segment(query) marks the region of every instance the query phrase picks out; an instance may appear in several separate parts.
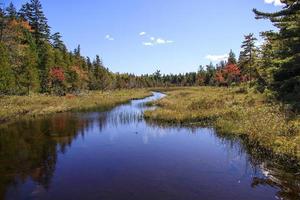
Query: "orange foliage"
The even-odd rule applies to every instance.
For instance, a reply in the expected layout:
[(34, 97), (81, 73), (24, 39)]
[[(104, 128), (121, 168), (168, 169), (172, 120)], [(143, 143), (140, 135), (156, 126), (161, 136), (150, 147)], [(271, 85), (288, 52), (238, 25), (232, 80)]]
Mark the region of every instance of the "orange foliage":
[(224, 73), (228, 74), (226, 75), (235, 76), (239, 76), (241, 73), (239, 67), (235, 64), (227, 64), (224, 69)]
[(234, 82), (236, 82), (234, 83), (240, 82), (241, 78), (241, 72), (239, 68), (236, 64), (228, 63), (223, 69), (219, 69), (216, 73), (215, 79), (218, 84), (223, 85), (229, 85)]
[(64, 70), (58, 67), (57, 67), (50, 69), (50, 75), (53, 80), (57, 80), (61, 82), (63, 82), (65, 79)]
[(215, 79), (217, 82), (222, 84), (225, 83), (225, 78), (223, 76), (222, 70), (220, 70), (216, 72), (216, 76)]
[(78, 66), (72, 66), (71, 69), (73, 71), (77, 74), (80, 80), (86, 81), (88, 80), (88, 76), (87, 72)]
[(33, 29), (32, 28), (27, 21), (22, 20), (18, 20), (14, 19), (10, 21), (9, 24), (10, 27), (15, 29), (18, 28), (19, 28), (30, 31), (31, 32), (33, 32)]

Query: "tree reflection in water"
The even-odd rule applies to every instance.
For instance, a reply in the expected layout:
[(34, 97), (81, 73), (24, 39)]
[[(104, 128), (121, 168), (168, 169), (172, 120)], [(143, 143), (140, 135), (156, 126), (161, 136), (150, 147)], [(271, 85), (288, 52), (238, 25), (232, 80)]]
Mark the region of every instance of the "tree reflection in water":
[[(162, 138), (184, 128), (187, 133), (192, 135), (198, 133), (200, 128), (196, 127), (185, 127), (155, 123), (150, 121), (145, 122), (143, 118), (143, 111), (148, 108), (144, 105), (146, 101), (153, 100), (149, 98), (146, 100), (136, 100), (129, 104), (119, 106), (107, 112), (91, 112), (63, 113), (36, 119), (23, 120), (15, 123), (4, 125), (0, 127), (0, 199), (4, 199), (8, 190), (16, 189), (27, 181), (30, 180), (39, 186), (35, 192), (46, 191), (51, 188), (51, 181), (55, 172), (59, 154), (65, 154), (72, 147), (72, 143), (79, 137), (83, 138), (90, 134), (95, 130), (101, 134), (103, 130), (126, 126), (134, 128), (140, 124), (144, 127), (142, 139), (144, 144), (148, 143), (149, 139), (158, 138)], [(300, 180), (299, 173), (300, 169), (298, 164), (285, 158), (279, 158), (267, 151), (261, 149), (253, 144), (249, 144), (246, 139), (238, 139), (218, 134), (212, 129), (206, 129), (215, 137), (218, 144), (223, 146), (225, 152), (227, 150), (228, 162), (245, 157), (245, 170), (240, 175), (241, 179), (248, 174), (252, 170), (262, 171), (265, 177), (255, 176), (252, 179), (251, 187), (268, 186), (278, 189), (277, 196), (286, 199), (300, 199)]]

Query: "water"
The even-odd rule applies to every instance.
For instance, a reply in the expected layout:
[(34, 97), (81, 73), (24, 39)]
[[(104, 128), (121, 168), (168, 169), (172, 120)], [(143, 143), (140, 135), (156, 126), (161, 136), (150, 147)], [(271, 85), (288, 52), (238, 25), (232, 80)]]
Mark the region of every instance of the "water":
[(148, 109), (155, 109), (147, 107), (144, 103), (163, 97), (161, 93), (155, 93), (152, 97), (141, 100), (135, 100), (128, 104), (119, 106), (109, 111), (103, 112), (92, 112), (64, 113), (33, 120), (23, 120), (0, 128), (0, 199), (134, 199), (142, 200), (153, 199), (180, 199), (184, 200), (195, 199), (265, 199), (300, 199), (300, 171), (289, 169), (275, 162), (266, 155), (254, 151), (242, 142), (236, 139), (220, 137), (212, 128), (202, 128), (162, 126), (154, 123), (146, 122), (143, 118), (143, 110)]

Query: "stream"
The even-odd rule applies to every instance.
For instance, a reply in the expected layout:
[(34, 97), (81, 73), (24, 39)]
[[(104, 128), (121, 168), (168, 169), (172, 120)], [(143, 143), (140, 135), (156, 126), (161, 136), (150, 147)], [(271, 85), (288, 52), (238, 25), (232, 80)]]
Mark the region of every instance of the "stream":
[(268, 153), (256, 152), (239, 139), (221, 136), (213, 128), (183, 127), (176, 125), (164, 125), (144, 120), (143, 115), (144, 110), (156, 108), (147, 106), (147, 102), (153, 101), (165, 97), (162, 93), (153, 92), (153, 96), (118, 106), (108, 111), (96, 109), (89, 111), (59, 113), (34, 119), (22, 120), (0, 127), (0, 199), (98, 199), (108, 200), (113, 199), (148, 200), (159, 199), (167, 200), (226, 199), (256, 200), (281, 199), (300, 199), (300, 170), (281, 165), (269, 158)]

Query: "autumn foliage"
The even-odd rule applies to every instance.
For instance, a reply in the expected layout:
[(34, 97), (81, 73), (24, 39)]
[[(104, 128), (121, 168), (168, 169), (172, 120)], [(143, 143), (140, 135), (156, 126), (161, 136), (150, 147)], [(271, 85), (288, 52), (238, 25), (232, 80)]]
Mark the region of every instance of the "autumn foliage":
[(215, 77), (215, 81), (216, 81), (218, 85), (224, 85), (228, 86), (232, 84), (233, 83), (237, 83), (241, 82), (241, 72), (239, 68), (236, 64), (229, 63), (223, 68), (219, 68), (221, 69), (217, 70)]
[(58, 67), (56, 67), (51, 69), (50, 70), (50, 76), (52, 81), (58, 81), (63, 82), (65, 79), (64, 70)]

